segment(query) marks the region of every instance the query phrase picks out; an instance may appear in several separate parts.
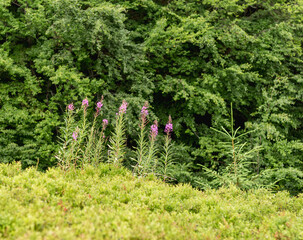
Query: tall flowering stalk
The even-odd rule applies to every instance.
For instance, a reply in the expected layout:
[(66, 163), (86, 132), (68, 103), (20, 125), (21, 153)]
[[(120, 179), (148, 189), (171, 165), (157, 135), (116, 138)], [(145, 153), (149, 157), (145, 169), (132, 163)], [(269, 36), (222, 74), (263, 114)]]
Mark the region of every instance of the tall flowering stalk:
[[(86, 155), (83, 153), (83, 149), (81, 149), (81, 147), (83, 144), (85, 140), (87, 131), (87, 122), (86, 124), (87, 116), (87, 109), (89, 105), (89, 102), (87, 98), (86, 98), (82, 101), (82, 105), (81, 109), (83, 109), (83, 114), (82, 125), (80, 129), (79, 127), (78, 136), (77, 143), (78, 143), (74, 153), (75, 163), (73, 164), (77, 165), (78, 160), (81, 159), (82, 166), (83, 168), (84, 161), (83, 157)], [(82, 154), (82, 158), (81, 156)]]
[(162, 167), (161, 171), (163, 178), (164, 182), (168, 179), (166, 178), (170, 178), (170, 168), (173, 164), (173, 156), (171, 140), (171, 134), (173, 130), (173, 126), (171, 116), (169, 116), (169, 119), (165, 127), (165, 128), (164, 132), (166, 133), (164, 146), (163, 148), (164, 152), (162, 155)]
[[(98, 117), (100, 116), (103, 104), (103, 96), (96, 104), (96, 109), (92, 123), (87, 122), (88, 116), (88, 112), (89, 102), (86, 97), (82, 102), (81, 110), (76, 110), (72, 103), (67, 106), (66, 109), (65, 125), (62, 129), (63, 136), (59, 138), (63, 144), (59, 152), (56, 157), (58, 159), (60, 167), (66, 171), (72, 167), (82, 166), (86, 163), (97, 163), (101, 158), (102, 152), (104, 149), (104, 133), (105, 129), (108, 124), (108, 119), (103, 119), (102, 123), (102, 127), (100, 131), (97, 131), (97, 127)], [(79, 121), (75, 121), (74, 113), (79, 113), (83, 114)], [(121, 114), (125, 113), (127, 104), (126, 106), (125, 102), (119, 111), (120, 115)]]
[(148, 101), (147, 103), (146, 101), (141, 110), (139, 122), (139, 126), (140, 130), (139, 138), (137, 142), (136, 155), (136, 163), (137, 163), (134, 169), (134, 170), (138, 175), (142, 175), (146, 174), (147, 168), (146, 161), (147, 163), (147, 155), (148, 145), (145, 137), (146, 133), (145, 128), (148, 121), (147, 122), (148, 110)]
[(83, 158), (84, 163), (88, 163), (91, 162), (92, 159), (91, 159), (94, 155), (93, 151), (92, 150), (93, 145), (94, 147), (95, 139), (95, 135), (94, 137), (95, 132), (95, 128), (97, 117), (100, 115), (102, 106), (103, 106), (103, 101), (104, 97), (102, 96), (100, 100), (96, 104), (96, 111), (94, 115), (94, 118), (93, 123), (90, 130), (90, 134), (88, 137), (87, 144), (85, 150), (85, 152)]
[(104, 133), (106, 128), (108, 124), (108, 120), (107, 119), (103, 119), (102, 122), (102, 128), (100, 133), (99, 134), (99, 138), (95, 146), (93, 160), (93, 164), (96, 165), (100, 162), (101, 162), (102, 158), (102, 152), (104, 149), (104, 144), (106, 140), (105, 137)]
[(64, 137), (59, 137), (60, 142), (61, 140), (62, 146), (59, 150), (58, 154), (54, 157), (56, 157), (58, 161), (58, 165), (64, 170), (68, 170), (70, 166), (73, 153), (74, 144), (75, 138), (76, 140), (78, 136), (78, 132), (72, 132), (72, 131), (74, 124), (74, 118), (75, 108), (73, 104), (73, 102), (66, 107), (66, 109), (65, 126), (60, 129), (63, 136)]
[(125, 121), (124, 116), (126, 113), (127, 108), (128, 104), (124, 99), (117, 114), (116, 112), (116, 119), (114, 131), (111, 138), (110, 137), (109, 147), (110, 151), (109, 152), (109, 156), (108, 161), (113, 164), (117, 166), (121, 164), (122, 162), (126, 144), (125, 131)]
[[(147, 157), (146, 162), (146, 167), (144, 168), (150, 169), (152, 173), (154, 173), (157, 167), (157, 159), (156, 155), (157, 153), (157, 149), (155, 144), (158, 133), (158, 123), (156, 119), (151, 127), (149, 138), (150, 142), (148, 149)], [(152, 163), (153, 160), (153, 165)]]
[(76, 167), (77, 163), (77, 155), (75, 153), (79, 147), (78, 136), (79, 132), (79, 128), (77, 126), (76, 128), (72, 135), (72, 141), (70, 151), (70, 153), (67, 158), (68, 169), (70, 169), (73, 164), (74, 168)]

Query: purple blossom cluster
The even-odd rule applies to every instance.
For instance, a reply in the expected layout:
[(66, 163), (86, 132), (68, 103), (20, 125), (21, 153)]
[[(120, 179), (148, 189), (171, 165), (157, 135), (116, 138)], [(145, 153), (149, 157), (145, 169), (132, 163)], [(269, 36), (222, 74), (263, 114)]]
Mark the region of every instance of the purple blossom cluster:
[(73, 111), (75, 108), (73, 104), (74, 103), (72, 103), (68, 105), (68, 109), (69, 111)]
[(169, 133), (173, 131), (173, 124), (171, 123), (167, 123), (165, 127), (164, 133), (165, 131), (165, 133)]
[(74, 140), (75, 141), (77, 141), (78, 133), (79, 132), (73, 132), (72, 137)]
[(164, 132), (168, 134), (169, 135), (173, 130), (173, 126), (171, 116), (169, 116), (169, 120), (165, 127), (165, 128)]
[(96, 106), (97, 104), (97, 109), (101, 110), (101, 109), (103, 105), (101, 101), (97, 102)]
[(152, 124), (150, 133), (152, 138), (155, 139), (158, 134), (158, 124), (157, 120), (155, 120), (153, 126)]
[(144, 105), (141, 110), (141, 115), (145, 116), (145, 118), (148, 114), (148, 109), (147, 111), (148, 106)]
[(102, 123), (103, 121), (103, 126), (105, 126), (105, 128), (108, 124), (108, 120), (107, 119), (103, 119)]
[(82, 101), (82, 105), (84, 108), (85, 111), (89, 105), (89, 102), (87, 98), (86, 98)]
[(99, 114), (103, 105), (103, 96), (102, 96), (100, 101), (98, 103), (97, 101), (96, 107), (96, 111), (95, 116), (96, 118)]
[(125, 114), (126, 112), (128, 103), (124, 100), (123, 100), (121, 105), (119, 109), (119, 116), (122, 112), (123, 113)]
[(147, 122), (148, 108), (148, 102), (146, 101), (143, 106), (141, 110), (140, 122), (141, 120), (140, 127), (141, 129), (144, 128)]

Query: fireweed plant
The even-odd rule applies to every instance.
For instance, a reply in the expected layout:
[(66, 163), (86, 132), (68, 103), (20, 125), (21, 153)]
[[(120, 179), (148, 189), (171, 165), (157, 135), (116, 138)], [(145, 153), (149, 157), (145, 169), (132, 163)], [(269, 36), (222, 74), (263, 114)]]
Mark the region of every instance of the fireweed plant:
[(147, 172), (147, 163), (148, 143), (146, 139), (146, 131), (145, 129), (148, 122), (147, 118), (148, 114), (148, 101), (147, 103), (146, 101), (141, 110), (139, 121), (139, 126), (140, 130), (139, 137), (137, 141), (136, 154), (136, 159), (134, 159), (136, 163), (134, 167), (134, 173), (140, 176), (146, 174)]
[(125, 129), (125, 121), (124, 116), (126, 113), (127, 108), (128, 104), (124, 99), (117, 114), (116, 112), (116, 120), (115, 122), (114, 131), (109, 141), (109, 151), (108, 162), (113, 164), (117, 166), (121, 165), (124, 156), (126, 144)]
[[(108, 124), (108, 119), (103, 119), (100, 127), (98, 119), (101, 118), (101, 111), (103, 104), (103, 96), (96, 104), (95, 111), (92, 122), (90, 124), (88, 113), (89, 102), (87, 98), (84, 99), (80, 109), (76, 110), (73, 104), (69, 104), (66, 111), (65, 126), (60, 130), (63, 136), (59, 138), (62, 145), (56, 157), (59, 165), (65, 171), (79, 167), (83, 168), (86, 164), (98, 165), (101, 161), (110, 163), (116, 166), (121, 166), (124, 158), (126, 145), (125, 128), (125, 116), (128, 104), (124, 99), (116, 115), (116, 120), (114, 124), (114, 129), (110, 138), (108, 146), (109, 149), (107, 159), (104, 159), (106, 151), (106, 142), (105, 131)], [(156, 143), (158, 132), (158, 123), (156, 119), (151, 126), (149, 133), (146, 129), (148, 122), (147, 118), (148, 114), (148, 102), (145, 102), (141, 110), (139, 120), (139, 126), (140, 130), (135, 151), (136, 156), (133, 160), (137, 163), (133, 168), (133, 173), (138, 176), (145, 176), (149, 174), (153, 174), (161, 177), (164, 181), (168, 181), (172, 179), (171, 169), (173, 162), (173, 156), (171, 138), (171, 134), (173, 130), (172, 120), (170, 115), (164, 130), (165, 134), (165, 139), (163, 149), (163, 154), (159, 153), (159, 148)], [(76, 121), (78, 113), (81, 115), (80, 120)]]
[(78, 146), (75, 148), (74, 159), (74, 164), (75, 166), (79, 164), (83, 167), (85, 156), (82, 146), (83, 145), (86, 138), (87, 130), (88, 126), (87, 121), (87, 109), (89, 105), (89, 102), (87, 98), (85, 98), (82, 102), (82, 104), (81, 109), (83, 113), (82, 120), (82, 124), (78, 124), (80, 125), (80, 127), (78, 126), (75, 128), (79, 128), (76, 142), (75, 146)]
[[(101, 99), (96, 105), (96, 110), (91, 128), (90, 133), (85, 151), (83, 158), (83, 162), (86, 163), (88, 163), (92, 161), (92, 157), (93, 159), (95, 156), (94, 151), (92, 151), (95, 144), (97, 143), (95, 143), (96, 121), (98, 116), (100, 115), (102, 106), (103, 106), (103, 95)], [(97, 159), (94, 159), (94, 163), (95, 161)]]
[[(84, 164), (91, 163), (95, 163), (101, 160), (101, 151), (103, 147), (105, 140), (104, 132), (108, 123), (107, 119), (103, 119), (101, 131), (96, 127), (97, 119), (101, 112), (103, 96), (100, 101), (96, 105), (96, 111), (94, 115), (93, 123), (90, 125), (87, 118), (87, 110), (89, 106), (89, 102), (86, 97), (82, 102), (81, 108), (79, 110), (75, 110), (74, 104), (68, 104), (65, 120), (65, 126), (61, 128), (61, 132), (64, 137), (58, 137), (62, 145), (56, 157), (59, 165), (62, 169), (67, 170), (79, 166), (83, 167)], [(76, 121), (76, 115), (82, 112), (82, 118), (78, 121)]]
[(163, 149), (162, 157), (160, 159), (159, 170), (160, 174), (165, 182), (172, 179), (171, 172), (171, 168), (174, 163), (173, 162), (173, 156), (171, 138), (171, 134), (173, 130), (173, 126), (171, 116), (169, 116), (169, 119), (165, 127), (164, 133), (165, 132), (166, 133), (165, 140), (164, 144)]
[(108, 124), (108, 120), (107, 119), (103, 119), (102, 122), (102, 126), (101, 131), (99, 135), (99, 137), (95, 145), (93, 157), (93, 159), (92, 163), (95, 165), (102, 161), (103, 152), (105, 149), (106, 138), (104, 134), (106, 128)]
[(60, 129), (61, 131), (62, 137), (59, 137), (59, 141), (62, 145), (59, 149), (58, 153), (56, 157), (58, 161), (58, 165), (64, 170), (66, 170), (70, 168), (74, 153), (75, 143), (77, 141), (78, 135), (78, 129), (73, 130), (74, 122), (75, 122), (73, 114), (75, 113), (75, 108), (73, 104), (74, 103), (72, 103), (67, 106), (66, 111), (66, 116), (64, 120), (65, 121), (65, 125)]
[(151, 127), (149, 138), (150, 142), (149, 141), (149, 146), (148, 151), (146, 163), (146, 168), (151, 170), (151, 173), (155, 174), (154, 173), (156, 172), (158, 160), (157, 155), (158, 150), (156, 144), (155, 144), (158, 133), (158, 123), (156, 119)]

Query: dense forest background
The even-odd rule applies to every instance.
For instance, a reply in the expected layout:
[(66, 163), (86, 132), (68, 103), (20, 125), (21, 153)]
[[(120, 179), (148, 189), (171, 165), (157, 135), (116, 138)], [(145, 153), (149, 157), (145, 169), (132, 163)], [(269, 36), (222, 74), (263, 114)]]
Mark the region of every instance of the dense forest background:
[[(175, 163), (173, 171), (175, 182), (189, 182), (194, 186), (202, 188), (213, 179), (210, 174), (202, 170), (206, 167), (219, 174), (225, 171), (231, 160), (225, 148), (223, 136), (210, 127), (231, 129), (230, 117), (232, 104), (235, 128), (240, 127), (239, 134), (254, 130), (245, 136), (245, 150), (261, 147), (251, 156), (249, 165), (245, 168), (246, 176), (262, 176), (262, 184), (275, 184), (275, 190), (286, 189), (293, 193), (302, 192), (303, 186), (303, 54), (303, 0), (135, 0), (131, 1), (111, 0), (0, 0), (0, 162), (8, 163), (17, 160), (25, 167), (39, 163), (41, 170), (56, 164), (55, 154), (58, 148), (58, 137), (67, 105), (72, 102), (80, 107), (82, 99), (86, 97), (94, 104), (104, 95), (104, 113), (111, 123), (123, 98), (129, 103), (127, 130), (128, 148), (133, 148), (138, 130), (137, 119), (143, 103), (147, 100), (150, 105), (149, 121), (157, 119), (162, 130), (169, 114), (173, 117), (174, 133)], [(129, 165), (130, 150), (126, 155), (125, 165)]]

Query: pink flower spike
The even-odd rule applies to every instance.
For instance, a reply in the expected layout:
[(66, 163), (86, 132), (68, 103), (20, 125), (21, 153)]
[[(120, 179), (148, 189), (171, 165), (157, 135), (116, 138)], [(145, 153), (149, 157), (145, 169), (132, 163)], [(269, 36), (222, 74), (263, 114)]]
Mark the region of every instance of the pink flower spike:
[(89, 103), (88, 99), (86, 97), (82, 102), (82, 107), (83, 105), (86, 109), (88, 107)]
[(165, 127), (165, 128), (164, 132), (168, 134), (169, 135), (173, 130), (173, 126), (171, 116), (169, 116), (169, 120)]
[(155, 139), (158, 134), (158, 124), (157, 120), (155, 120), (153, 125), (151, 127), (151, 132), (150, 130), (151, 137)]
[(68, 109), (69, 111), (73, 111), (75, 109), (73, 103), (72, 103), (68, 105)]
[(108, 120), (107, 119), (103, 119), (103, 125), (107, 126), (108, 124)]
[(143, 106), (141, 110), (141, 116), (145, 118), (148, 114), (148, 102), (146, 101)]
[(122, 104), (119, 109), (119, 115), (122, 113), (124, 113), (125, 115), (128, 103), (124, 100), (123, 99)]
[(167, 123), (169, 124), (166, 124), (164, 132), (167, 133), (169, 133), (173, 131), (173, 125), (171, 123)]
[(102, 102), (97, 102), (97, 108), (100, 110), (101, 109), (103, 105)]
[(72, 137), (74, 140), (75, 141), (77, 141), (78, 133), (77, 132), (73, 132)]

